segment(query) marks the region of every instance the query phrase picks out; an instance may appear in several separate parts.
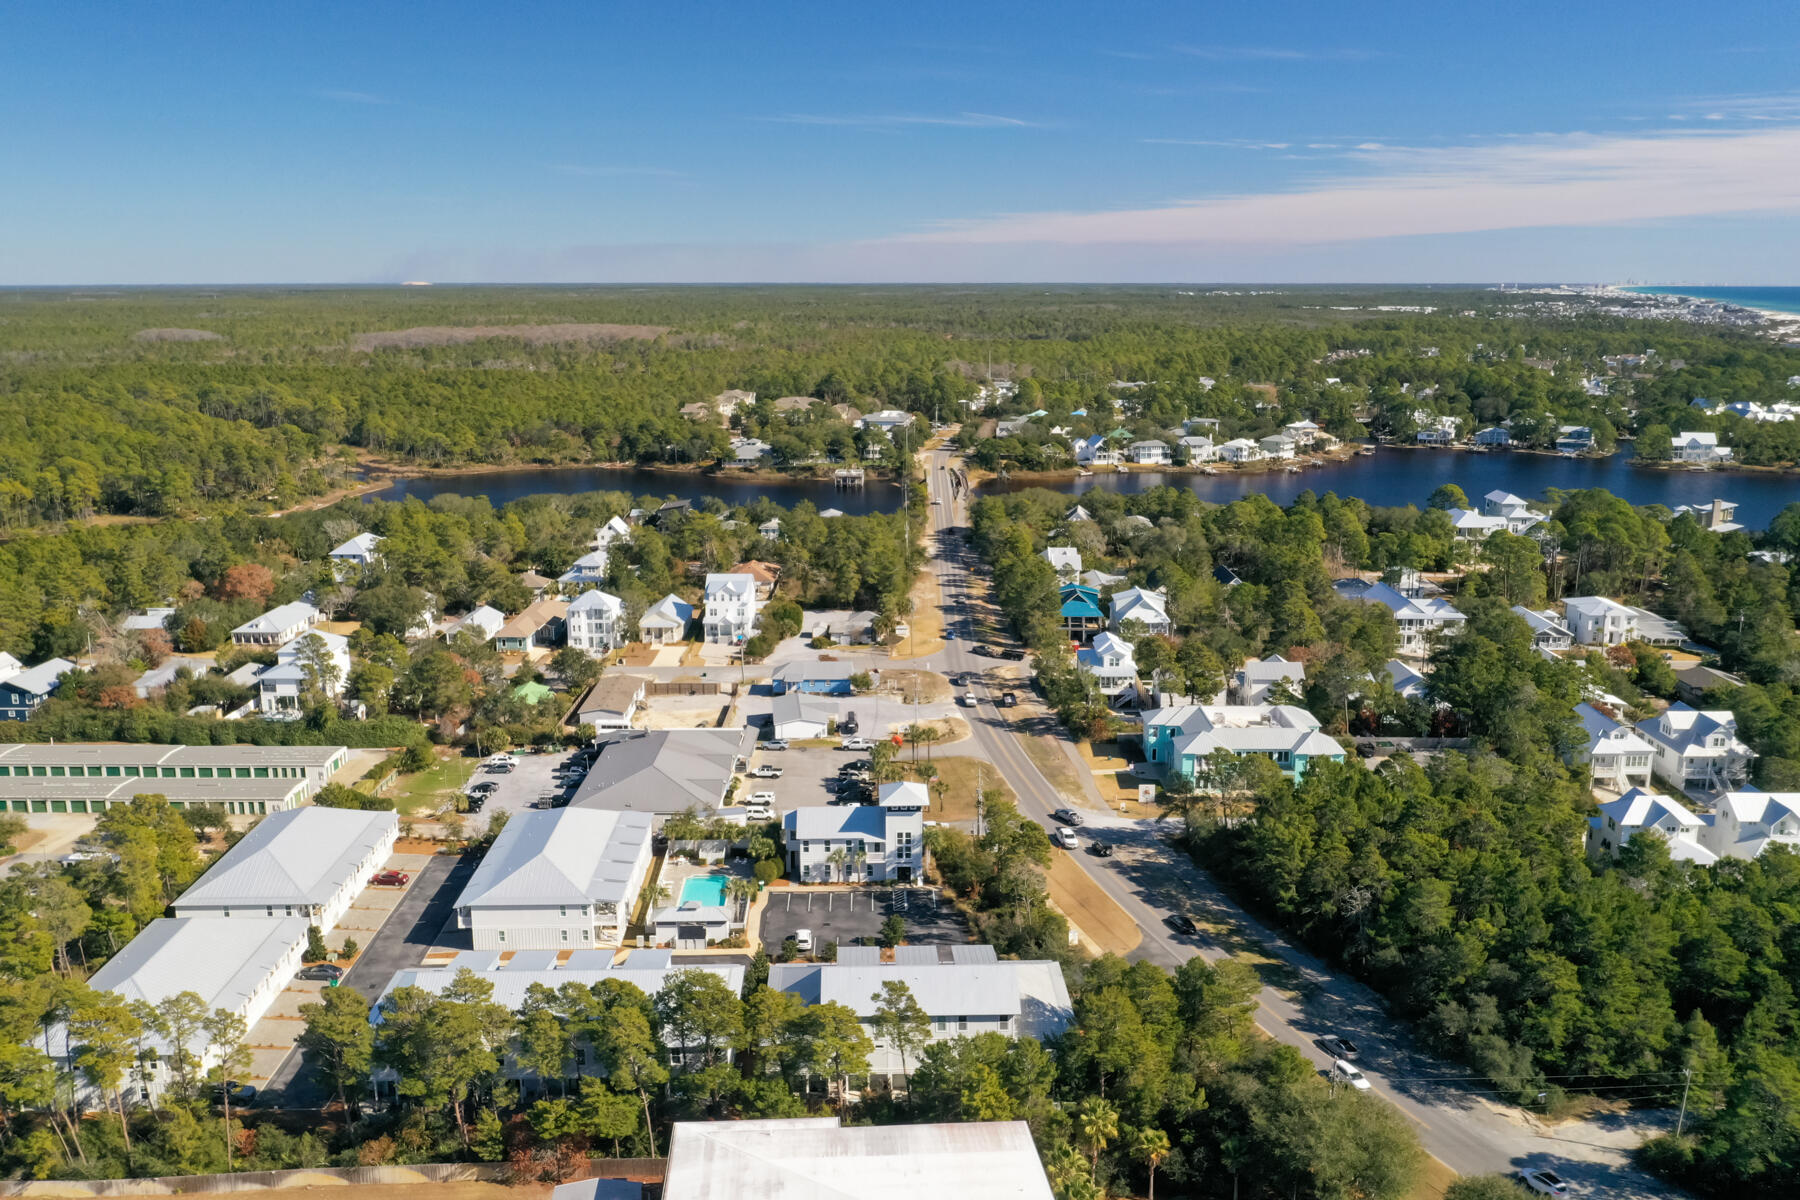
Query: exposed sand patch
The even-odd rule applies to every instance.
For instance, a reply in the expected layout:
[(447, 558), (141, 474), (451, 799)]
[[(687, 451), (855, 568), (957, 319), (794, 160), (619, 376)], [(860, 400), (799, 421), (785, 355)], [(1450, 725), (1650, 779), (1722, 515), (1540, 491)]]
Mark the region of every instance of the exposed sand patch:
[(495, 338), (509, 338), (535, 345), (575, 342), (607, 342), (627, 340), (652, 340), (667, 332), (670, 327), (643, 325), (565, 323), (542, 325), (467, 326), (430, 326), (357, 334), (351, 339), (352, 348), (364, 351), (393, 348), (414, 348), (460, 344)]
[(225, 340), (223, 335), (208, 330), (176, 328), (154, 328), (141, 330), (132, 335), (134, 340), (141, 342), (200, 342)]

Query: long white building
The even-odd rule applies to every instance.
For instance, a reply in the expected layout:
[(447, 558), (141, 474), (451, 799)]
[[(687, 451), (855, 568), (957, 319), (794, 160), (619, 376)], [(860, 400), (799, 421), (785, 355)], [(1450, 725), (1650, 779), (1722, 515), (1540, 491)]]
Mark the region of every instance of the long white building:
[(326, 931), (334, 927), (366, 886), (371, 875), (381, 869), (391, 855), (398, 836), (398, 813), (309, 807), (269, 814), (228, 850), (171, 905), (176, 917), (213, 917), (234, 919), (302, 918)]
[(584, 808), (520, 812), (507, 823), (456, 902), (458, 927), (470, 930), (475, 949), (569, 949), (622, 943), (632, 904), (643, 887), (652, 856), (653, 817), (648, 813)]

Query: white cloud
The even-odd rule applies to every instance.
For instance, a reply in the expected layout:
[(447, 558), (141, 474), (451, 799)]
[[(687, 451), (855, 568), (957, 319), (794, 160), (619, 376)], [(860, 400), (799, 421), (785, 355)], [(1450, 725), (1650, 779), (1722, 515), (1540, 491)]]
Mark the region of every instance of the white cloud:
[(1565, 135), (1491, 145), (1420, 149), (1365, 143), (1350, 157), (1355, 173), (1320, 179), (1287, 192), (1209, 196), (1158, 207), (1116, 211), (1022, 213), (961, 222), (887, 239), (903, 243), (1113, 245), (1170, 244), (1292, 246), (1395, 237), (1541, 227), (1578, 227), (1743, 213), (1800, 211), (1800, 127), (1747, 131), (1670, 132), (1644, 136)]

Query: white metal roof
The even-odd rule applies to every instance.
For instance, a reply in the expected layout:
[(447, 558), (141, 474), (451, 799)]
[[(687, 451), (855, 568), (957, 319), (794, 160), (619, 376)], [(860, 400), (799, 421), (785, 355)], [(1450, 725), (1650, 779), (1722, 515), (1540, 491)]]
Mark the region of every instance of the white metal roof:
[(306, 941), (308, 921), (302, 918), (206, 918), (159, 918), (151, 922), (88, 981), (93, 989), (112, 991), (128, 1000), (141, 1000), (154, 1004), (186, 990), (198, 994), (208, 1009), (222, 1008), (238, 1012), (288, 953)]
[(527, 907), (554, 904), (625, 903), (652, 837), (652, 818), (648, 814), (595, 809), (565, 809), (519, 812), (507, 823), (457, 900), (457, 907)]
[(277, 634), (284, 633), (296, 627), (316, 620), (319, 614), (315, 607), (302, 601), (295, 601), (277, 607), (235, 628), (233, 634)]
[(664, 1200), (917, 1200), (921, 1197), (953, 1197), (957, 1200), (1050, 1200), (1052, 1193), (1028, 1125), (1022, 1121), (840, 1127), (835, 1117), (674, 1124), (663, 1191)]
[(1059, 965), (1051, 961), (1032, 961), (901, 963), (875, 965), (791, 963), (771, 964), (769, 987), (795, 994), (807, 1005), (839, 1002), (865, 1018), (874, 1014), (883, 982), (904, 982), (923, 1009), (932, 1016), (1020, 1016), (1022, 1034), (1042, 1039), (1063, 1031), (1072, 1017), (1072, 1003)]
[(175, 910), (237, 906), (324, 904), (332, 899), (376, 847), (392, 842), (398, 827), (398, 813), (307, 806), (268, 815), (255, 826), (174, 903)]
[[(516, 1011), (523, 1003), (532, 984), (540, 984), (555, 990), (570, 982), (588, 988), (604, 979), (614, 979), (633, 984), (651, 997), (661, 990), (669, 976), (679, 970), (695, 970), (718, 976), (735, 992), (741, 992), (745, 967), (740, 964), (697, 963), (669, 968), (639, 968), (628, 964), (605, 969), (507, 970), (499, 964), (476, 973), (493, 986), (492, 1000)], [(448, 966), (407, 968), (397, 972), (382, 994), (382, 998), (400, 987), (417, 987), (434, 994), (440, 993), (451, 984), (461, 969), (473, 969), (458, 961)]]

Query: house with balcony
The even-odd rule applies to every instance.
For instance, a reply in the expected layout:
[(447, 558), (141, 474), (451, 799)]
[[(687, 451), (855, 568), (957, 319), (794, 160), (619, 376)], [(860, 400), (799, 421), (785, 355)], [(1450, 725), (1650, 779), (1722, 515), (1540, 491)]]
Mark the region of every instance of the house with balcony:
[(332, 562), (335, 577), (342, 579), (376, 564), (380, 558), (378, 547), (383, 538), (371, 532), (363, 532), (347, 540), (329, 552), (328, 556)]
[(1485, 494), (1483, 506), (1483, 514), (1504, 519), (1506, 531), (1513, 534), (1521, 534), (1544, 520), (1543, 514), (1532, 510), (1526, 500), (1514, 494), (1501, 490), (1495, 490)]
[(1671, 517), (1692, 516), (1705, 529), (1712, 532), (1724, 533), (1740, 530), (1745, 527), (1735, 521), (1736, 502), (1716, 498), (1706, 504), (1678, 505), (1672, 510)]
[(1561, 453), (1571, 455), (1578, 455), (1592, 451), (1595, 447), (1595, 440), (1591, 428), (1583, 426), (1565, 425), (1559, 427), (1554, 449)]
[(1565, 621), (1577, 644), (1606, 646), (1622, 644), (1629, 641), (1641, 641), (1654, 645), (1679, 644), (1686, 639), (1686, 633), (1678, 624), (1642, 608), (1626, 605), (1604, 597), (1577, 597), (1564, 600)]
[(1441, 596), (1408, 596), (1386, 582), (1367, 583), (1359, 579), (1339, 580), (1333, 587), (1343, 598), (1362, 603), (1378, 603), (1390, 609), (1396, 621), (1400, 636), (1399, 650), (1403, 655), (1420, 656), (1429, 653), (1433, 636), (1446, 636), (1460, 630), (1467, 617)]
[(1732, 461), (1733, 455), (1731, 448), (1718, 445), (1718, 434), (1710, 432), (1682, 431), (1671, 436), (1671, 450), (1674, 461), (1695, 465), (1706, 466), (1721, 465)]
[(592, 656), (605, 654), (625, 641), (623, 601), (618, 597), (597, 589), (591, 589), (582, 593), (568, 605), (565, 616), (565, 638), (568, 645), (582, 650)]
[(1462, 508), (1451, 508), (1445, 512), (1450, 521), (1455, 541), (1478, 545), (1494, 532), (1507, 531), (1507, 522), (1505, 518)]
[(253, 687), (258, 710), (265, 716), (298, 716), (304, 709), (307, 695), (315, 690), (329, 701), (342, 697), (352, 666), (347, 637), (320, 631), (308, 631), (277, 650), (277, 663), (257, 674)]
[(1258, 445), (1265, 458), (1279, 460), (1290, 460), (1295, 457), (1297, 444), (1293, 439), (1285, 434), (1275, 434), (1260, 439)]
[(234, 629), (231, 634), (233, 643), (242, 646), (280, 646), (291, 641), (322, 620), (322, 613), (312, 605), (303, 601), (295, 601), (274, 608)]
[(757, 580), (751, 573), (709, 573), (704, 580), (704, 640), (710, 643), (732, 645), (741, 644), (755, 634), (761, 603), (757, 597)]
[(1078, 584), (1065, 584), (1059, 589), (1060, 615), (1062, 626), (1071, 641), (1085, 643), (1105, 626), (1105, 617), (1101, 610), (1099, 594), (1095, 589)]
[(577, 558), (570, 568), (558, 577), (557, 582), (566, 593), (575, 593), (603, 582), (609, 560), (609, 553), (604, 549), (595, 549)]
[(1701, 843), (1718, 856), (1754, 860), (1771, 845), (1781, 845), (1800, 853), (1800, 792), (1732, 791), (1716, 799), (1710, 819), (1700, 834)]
[(1236, 464), (1242, 464), (1262, 460), (1263, 452), (1258, 442), (1245, 438), (1239, 438), (1218, 445), (1216, 457), (1220, 461)]
[(782, 816), (783, 838), (789, 878), (798, 883), (909, 882), (922, 878), (926, 860), (924, 840), (924, 814), (930, 805), (930, 792), (922, 782), (889, 782), (878, 786), (876, 804), (798, 806)]
[(1341, 762), (1346, 758), (1342, 745), (1322, 732), (1320, 722), (1309, 711), (1291, 706), (1255, 705), (1180, 705), (1153, 709), (1139, 714), (1146, 760), (1165, 775), (1175, 774), (1204, 784), (1208, 758), (1221, 750), (1234, 755), (1255, 754), (1271, 759), (1288, 777), (1298, 782), (1314, 762), (1325, 760)]
[(597, 528), (593, 539), (590, 544), (591, 548), (604, 550), (618, 544), (629, 542), (631, 535), (631, 528), (624, 518), (614, 514), (604, 525)]
[(527, 653), (535, 649), (545, 649), (560, 645), (564, 641), (568, 601), (555, 597), (548, 597), (537, 601), (509, 620), (496, 634), (493, 640), (495, 648), (503, 653)]
[(1043, 552), (1043, 556), (1057, 574), (1059, 580), (1064, 583), (1073, 582), (1081, 573), (1083, 568), (1081, 555), (1077, 548), (1069, 546), (1050, 546)]
[(1582, 702), (1575, 710), (1587, 735), (1586, 745), (1572, 755), (1574, 761), (1587, 763), (1594, 786), (1621, 793), (1651, 785), (1655, 748), (1630, 725), (1621, 723), (1592, 703)]
[(1131, 644), (1111, 632), (1103, 631), (1095, 636), (1090, 646), (1081, 649), (1076, 656), (1077, 669), (1094, 679), (1100, 691), (1111, 698), (1135, 685), (1137, 670)]
[(1511, 611), (1525, 621), (1532, 631), (1534, 647), (1541, 652), (1552, 652), (1570, 649), (1574, 643), (1573, 633), (1562, 621), (1553, 609), (1533, 610), (1523, 605), (1513, 605)]
[(1132, 443), (1128, 448), (1128, 454), (1132, 463), (1140, 465), (1168, 465), (1172, 463), (1172, 452), (1168, 444), (1158, 439), (1150, 439)]
[(1116, 450), (1110, 448), (1107, 439), (1104, 435), (1096, 434), (1077, 440), (1074, 445), (1075, 460), (1078, 466), (1113, 466), (1119, 462), (1119, 456)]
[(1281, 431), (1299, 447), (1311, 447), (1324, 435), (1321, 427), (1308, 418), (1286, 424)]
[(1202, 435), (1187, 435), (1178, 439), (1176, 445), (1179, 452), (1185, 454), (1187, 464), (1197, 464), (1211, 462), (1217, 457), (1217, 450), (1212, 439)]
[(1278, 686), (1283, 686), (1298, 698), (1305, 685), (1305, 667), (1303, 663), (1290, 661), (1278, 654), (1272, 654), (1262, 659), (1249, 659), (1231, 678), (1231, 702), (1235, 705), (1259, 705), (1267, 702), (1270, 692)]
[(1638, 723), (1637, 730), (1654, 748), (1654, 774), (1686, 790), (1707, 793), (1735, 789), (1747, 780), (1755, 754), (1737, 737), (1735, 716), (1726, 710), (1698, 710), (1678, 702), (1657, 717)]
[(1127, 622), (1141, 623), (1151, 635), (1168, 636), (1173, 632), (1173, 623), (1167, 612), (1167, 596), (1164, 590), (1133, 587), (1115, 592), (1108, 599), (1110, 614), (1109, 624), (1114, 631), (1123, 632)]
[(1419, 420), (1421, 427), (1416, 431), (1415, 439), (1418, 444), (1432, 446), (1452, 446), (1457, 440), (1458, 420), (1454, 416), (1445, 416), (1427, 416)]

